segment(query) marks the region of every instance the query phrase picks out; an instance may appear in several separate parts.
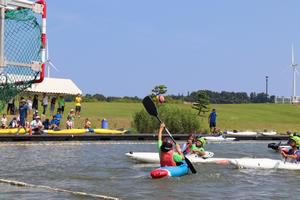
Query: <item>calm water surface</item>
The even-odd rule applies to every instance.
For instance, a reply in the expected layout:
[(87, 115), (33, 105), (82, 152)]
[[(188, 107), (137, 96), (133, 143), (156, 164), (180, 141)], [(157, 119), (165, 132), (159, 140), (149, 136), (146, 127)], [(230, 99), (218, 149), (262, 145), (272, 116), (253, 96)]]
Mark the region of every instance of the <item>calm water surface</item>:
[[(158, 199), (162, 200), (183, 199), (282, 199), (286, 198), (293, 199), (300, 199), (300, 171), (276, 170), (242, 170), (229, 166), (224, 166), (213, 164), (196, 165), (197, 175), (190, 175), (179, 178), (168, 178), (157, 180), (150, 179), (149, 172), (156, 167), (137, 164), (125, 157), (125, 153), (131, 151), (156, 151), (155, 143), (121, 142), (41, 142), (38, 143), (0, 143), (0, 153), (1, 173), (0, 178), (25, 182), (31, 184), (48, 186), (116, 197), (123, 199)], [(211, 143), (207, 145), (206, 149), (215, 153), (215, 157), (230, 157), (234, 158), (247, 157), (263, 157), (279, 159), (280, 155), (267, 148), (267, 142), (235, 142), (231, 143)], [(45, 200), (56, 199), (94, 199), (60, 192), (55, 192), (39, 188), (13, 186), (5, 183), (0, 183), (0, 199), (41, 199)]]

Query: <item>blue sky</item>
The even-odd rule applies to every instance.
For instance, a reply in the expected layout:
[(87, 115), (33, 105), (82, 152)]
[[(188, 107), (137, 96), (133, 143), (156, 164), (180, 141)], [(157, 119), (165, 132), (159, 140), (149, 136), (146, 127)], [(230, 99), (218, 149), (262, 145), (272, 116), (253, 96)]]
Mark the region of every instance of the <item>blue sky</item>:
[[(217, 91), (226, 91), (265, 92), (265, 75), (269, 76), (269, 94), (290, 96), (292, 92), (292, 71), (290, 66), (291, 60), (291, 43), (295, 45), (296, 62), (300, 60), (300, 28), (299, 24), (300, 14), (300, 1), (262, 0), (243, 1), (239, 0), (212, 0), (208, 1), (196, 0), (183, 1), (177, 0), (106, 0), (64, 1), (48, 0), (47, 32), (50, 56), (54, 64), (59, 68), (59, 72), (52, 71), (52, 76), (72, 79), (85, 93), (100, 93), (106, 96), (137, 96), (142, 97), (148, 94), (156, 84), (165, 84), (168, 88), (168, 94), (186, 93), (200, 89), (207, 89)], [(299, 77), (297, 93), (300, 96), (300, 77)]]

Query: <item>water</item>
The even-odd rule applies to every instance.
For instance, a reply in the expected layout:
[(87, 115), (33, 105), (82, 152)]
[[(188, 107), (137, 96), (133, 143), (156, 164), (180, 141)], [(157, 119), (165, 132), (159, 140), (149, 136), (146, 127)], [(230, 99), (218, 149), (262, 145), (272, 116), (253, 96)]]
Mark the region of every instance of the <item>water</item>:
[[(120, 142), (40, 142), (38, 143), (0, 143), (0, 173), (0, 178), (4, 179), (20, 181), (36, 185), (44, 185), (59, 188), (117, 197), (123, 199), (158, 199), (162, 200), (185, 199), (281, 199), (285, 198), (294, 199), (299, 199), (299, 193), (300, 171), (278, 170), (240, 170), (233, 167), (213, 164), (200, 164), (195, 166), (198, 172), (196, 175), (190, 175), (179, 178), (167, 178), (153, 181), (149, 176), (149, 172), (156, 166), (136, 164), (123, 155), (128, 151), (155, 151), (157, 146), (153, 143)], [(267, 149), (267, 142), (236, 142), (232, 143), (209, 143), (205, 149), (215, 152), (215, 157), (230, 157), (234, 158), (245, 157), (266, 157), (276, 159), (280, 158), (279, 154)], [(56, 199), (94, 199), (64, 192), (57, 192), (42, 188), (28, 187), (21, 187), (0, 183), (0, 199), (41, 199), (45, 200)]]

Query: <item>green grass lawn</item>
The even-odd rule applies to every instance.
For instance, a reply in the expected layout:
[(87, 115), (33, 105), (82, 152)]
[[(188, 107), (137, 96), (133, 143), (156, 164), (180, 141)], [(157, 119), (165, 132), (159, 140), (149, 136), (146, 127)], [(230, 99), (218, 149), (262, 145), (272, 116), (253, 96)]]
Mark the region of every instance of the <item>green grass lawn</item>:
[[(300, 106), (296, 105), (270, 104), (217, 104), (215, 105), (211, 105), (211, 108), (216, 108), (218, 117), (217, 120), (217, 126), (222, 130), (244, 130), (263, 131), (264, 129), (269, 130), (275, 130), (279, 132), (284, 132), (288, 130), (296, 131), (300, 131)], [(80, 120), (78, 120), (77, 124), (83, 123), (83, 118), (90, 117), (94, 125), (100, 127), (102, 118), (106, 118), (109, 122), (110, 128), (123, 128), (130, 129), (134, 113), (143, 108), (142, 104), (134, 103), (116, 103), (92, 102), (90, 103), (83, 103), (82, 108), (82, 115)], [(191, 109), (191, 105), (183, 104), (178, 104), (179, 107), (186, 109)], [(208, 129), (207, 117), (202, 120), (203, 127)], [(71, 104), (67, 104), (67, 109), (71, 108)]]
[[(296, 131), (300, 131), (300, 106), (296, 105), (268, 104), (217, 104), (209, 106), (212, 108), (216, 108), (218, 117), (217, 120), (217, 125), (222, 131), (227, 130), (244, 130), (263, 131), (264, 129), (269, 130), (275, 130), (279, 132), (284, 132), (288, 130)], [(88, 102), (82, 104), (82, 111), (81, 118), (76, 118), (75, 123), (76, 128), (83, 128), (84, 119), (88, 117), (92, 122), (94, 127), (101, 127), (101, 120), (104, 118), (108, 120), (109, 124), (109, 128), (113, 129), (120, 128), (131, 129), (131, 125), (134, 113), (143, 108), (142, 103), (119, 103), (115, 102), (111, 103), (103, 102)], [(63, 117), (62, 128), (64, 127), (66, 117), (69, 110), (74, 107), (74, 103), (67, 103), (66, 107), (66, 111)], [(175, 104), (184, 109), (191, 109), (191, 105), (183, 104)], [(208, 129), (207, 117), (202, 120), (203, 128)]]

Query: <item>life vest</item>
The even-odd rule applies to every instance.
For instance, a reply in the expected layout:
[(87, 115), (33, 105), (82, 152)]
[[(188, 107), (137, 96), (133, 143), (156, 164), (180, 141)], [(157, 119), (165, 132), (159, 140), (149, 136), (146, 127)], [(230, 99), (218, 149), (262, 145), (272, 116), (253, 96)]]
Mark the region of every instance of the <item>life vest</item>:
[(184, 148), (183, 153), (185, 155), (191, 153), (191, 146), (188, 142), (185, 146), (185, 150)]
[(171, 151), (165, 152), (161, 151), (160, 154), (160, 163), (161, 167), (168, 166), (176, 166), (176, 162), (173, 159), (173, 155), (174, 151), (173, 150), (169, 150)]

